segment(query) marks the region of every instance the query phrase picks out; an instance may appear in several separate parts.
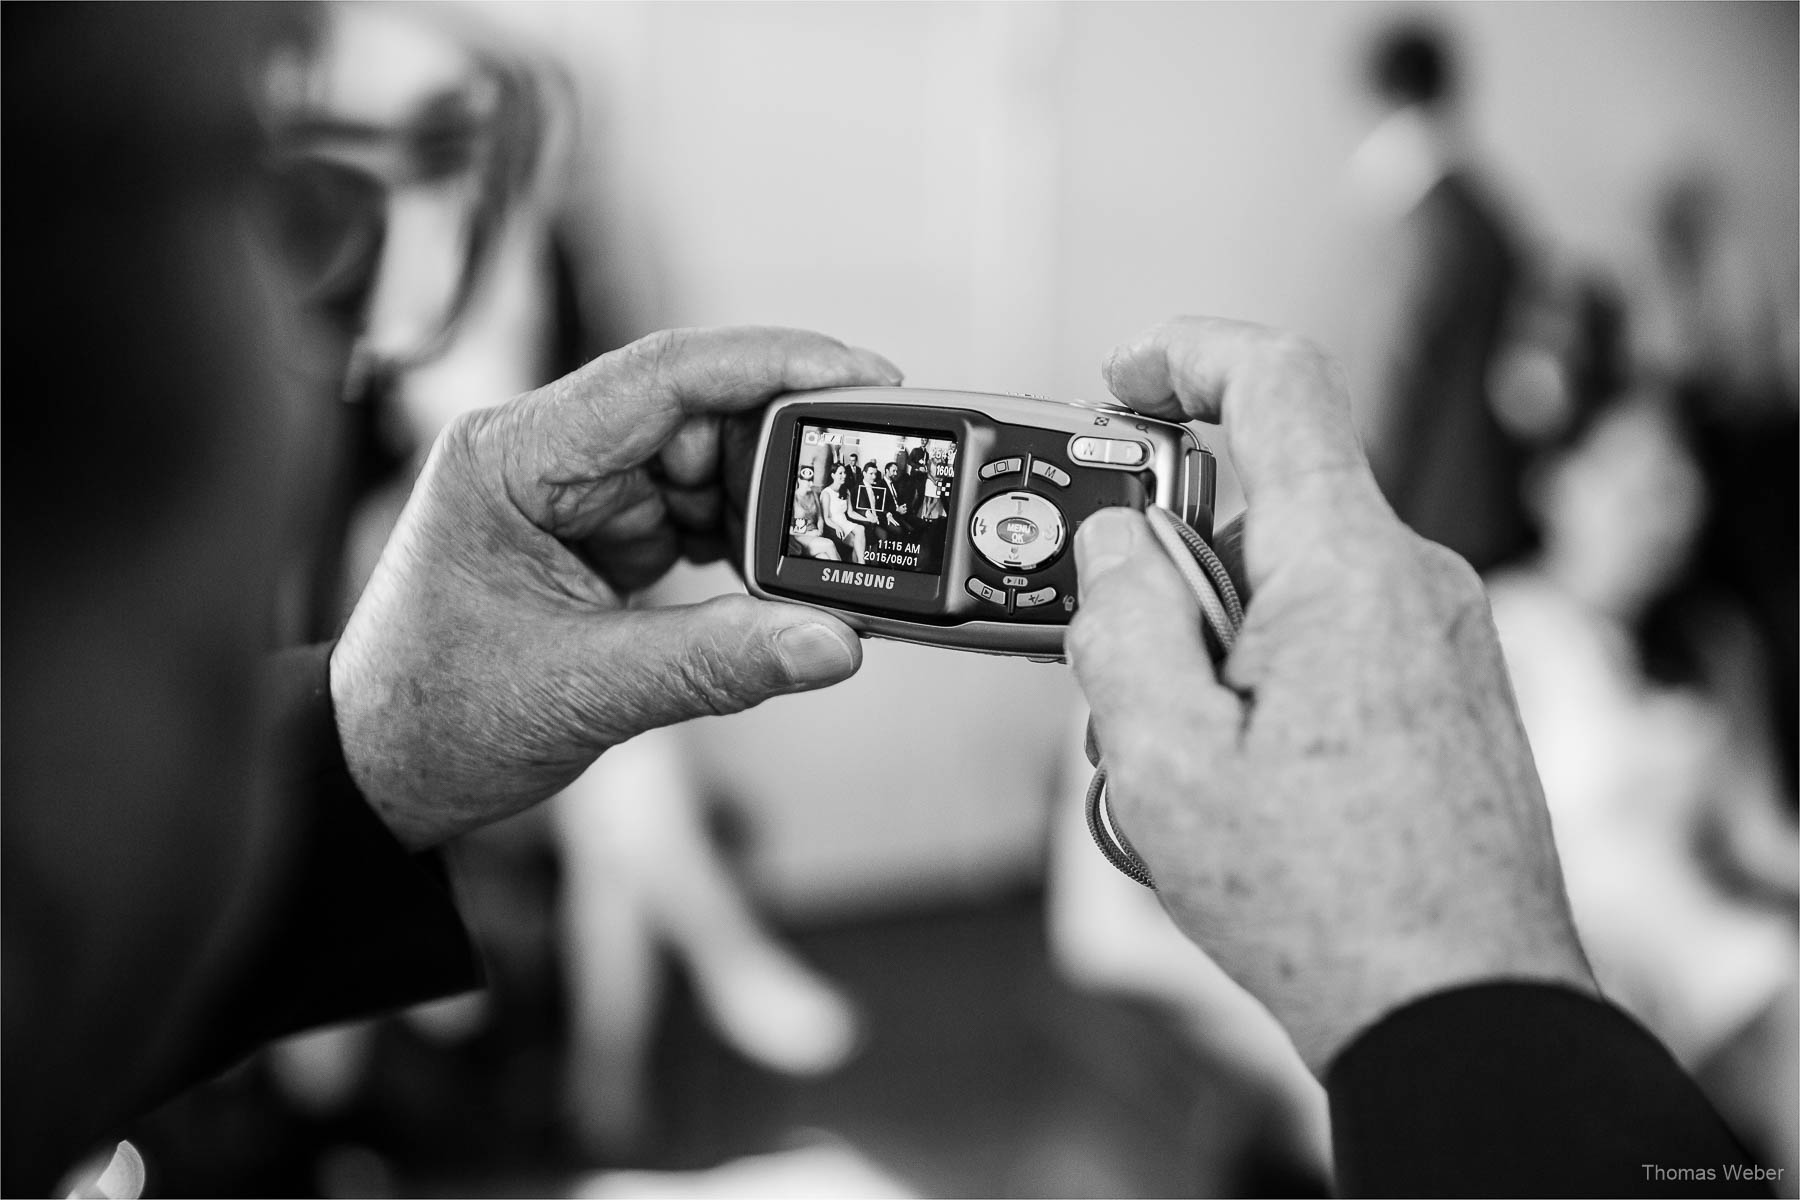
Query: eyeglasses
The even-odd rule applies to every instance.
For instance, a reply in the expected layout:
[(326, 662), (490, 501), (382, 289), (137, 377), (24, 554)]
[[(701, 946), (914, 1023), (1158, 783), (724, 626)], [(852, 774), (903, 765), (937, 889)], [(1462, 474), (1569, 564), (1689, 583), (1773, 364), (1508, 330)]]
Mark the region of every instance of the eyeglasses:
[[(308, 302), (327, 312), (360, 341), (359, 352), (390, 371), (417, 365), (441, 353), (451, 341), (487, 266), (505, 218), (533, 180), (543, 140), (545, 101), (537, 71), (527, 64), (465, 44), (462, 77), (419, 95), (401, 119), (373, 120), (333, 104), (325, 61), (317, 51), (290, 49), (267, 66), (261, 108), (268, 139), (267, 162), (273, 197), (271, 243)], [(397, 330), (375, 328), (376, 309), (391, 271), (422, 292)], [(421, 36), (449, 38), (448, 33), (427, 26)]]

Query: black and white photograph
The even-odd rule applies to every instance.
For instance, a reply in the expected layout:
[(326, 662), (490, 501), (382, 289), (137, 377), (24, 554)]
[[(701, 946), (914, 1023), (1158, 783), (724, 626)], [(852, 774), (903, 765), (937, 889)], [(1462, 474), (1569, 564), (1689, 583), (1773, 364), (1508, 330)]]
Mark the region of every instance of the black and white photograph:
[(0, 699), (0, 1194), (61, 1197), (1078, 1198), (1800, 1195), (1800, 2), (1318, 0), (488, 0), (76, 3), (0, 3), (4, 383)]
[(869, 429), (807, 425), (802, 427), (795, 463), (786, 552), (793, 556), (929, 574), (941, 572), (957, 466), (955, 438)]

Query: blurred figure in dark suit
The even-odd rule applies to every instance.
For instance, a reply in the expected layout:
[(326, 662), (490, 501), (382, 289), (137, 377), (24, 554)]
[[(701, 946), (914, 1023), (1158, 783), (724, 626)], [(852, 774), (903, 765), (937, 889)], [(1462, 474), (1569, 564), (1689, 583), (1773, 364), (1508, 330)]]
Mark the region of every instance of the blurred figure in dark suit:
[(1520, 272), (1515, 242), (1464, 159), (1454, 119), (1458, 79), (1449, 47), (1439, 31), (1409, 23), (1381, 34), (1370, 53), (1368, 82), (1384, 114), (1353, 157), (1352, 178), (1386, 226), (1381, 272), (1368, 299), (1377, 323), (1367, 356), (1372, 377), (1361, 391), (1360, 425), (1379, 484), (1400, 517), (1419, 533), (1458, 552), (1482, 572), (1515, 556), (1525, 545), (1528, 527), (1520, 498), (1522, 455), (1488, 404), (1487, 379)]

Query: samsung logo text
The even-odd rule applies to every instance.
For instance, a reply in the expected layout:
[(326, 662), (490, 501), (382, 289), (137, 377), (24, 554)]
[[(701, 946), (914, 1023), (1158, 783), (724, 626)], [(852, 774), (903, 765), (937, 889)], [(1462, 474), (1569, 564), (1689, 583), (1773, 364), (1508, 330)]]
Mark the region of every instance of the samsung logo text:
[(821, 577), (824, 582), (836, 583), (890, 590), (894, 588), (896, 580), (893, 576), (831, 568), (824, 568)]

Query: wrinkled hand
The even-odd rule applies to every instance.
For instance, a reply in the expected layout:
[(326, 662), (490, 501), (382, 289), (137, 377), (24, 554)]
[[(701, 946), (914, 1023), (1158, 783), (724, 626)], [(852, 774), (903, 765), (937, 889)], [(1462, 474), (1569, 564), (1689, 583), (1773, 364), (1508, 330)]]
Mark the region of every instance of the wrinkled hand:
[(843, 623), (810, 609), (734, 596), (679, 608), (628, 610), (624, 595), (658, 578), (686, 548), (716, 546), (723, 530), (725, 462), (744, 443), (750, 414), (782, 391), (899, 382), (899, 372), (883, 358), (815, 334), (766, 328), (659, 333), (595, 361), (542, 389), (458, 419), (440, 436), (402, 517), (332, 657), (330, 687), (351, 776), (402, 842), (419, 848), (526, 807), (568, 785), (604, 750), (647, 729), (702, 715), (743, 710), (771, 696), (829, 685), (851, 675), (861, 663), (857, 638)]
[(1202, 642), (1197, 606), (1139, 513), (1108, 509), (1081, 524), (1076, 541), (1082, 605), (1068, 637), (1072, 663), (1091, 705), (1117, 820), (1147, 863), (1175, 923), (1280, 1019), (1311, 1068), (1322, 1076), (1338, 1049), (1388, 1011), (1435, 990), (1494, 977), (1541, 979), (1594, 990), (1570, 917), (1543, 798), (1480, 583), (1465, 561), (1405, 529), (1382, 499), (1355, 437), (1339, 369), (1309, 343), (1268, 329), (1193, 317), (1166, 323), (1116, 351), (1104, 370), (1111, 391), (1129, 406), (1164, 419), (1223, 421), (1230, 454), (1247, 491), (1243, 556), (1251, 594), (1239, 642), (1217, 673)]

